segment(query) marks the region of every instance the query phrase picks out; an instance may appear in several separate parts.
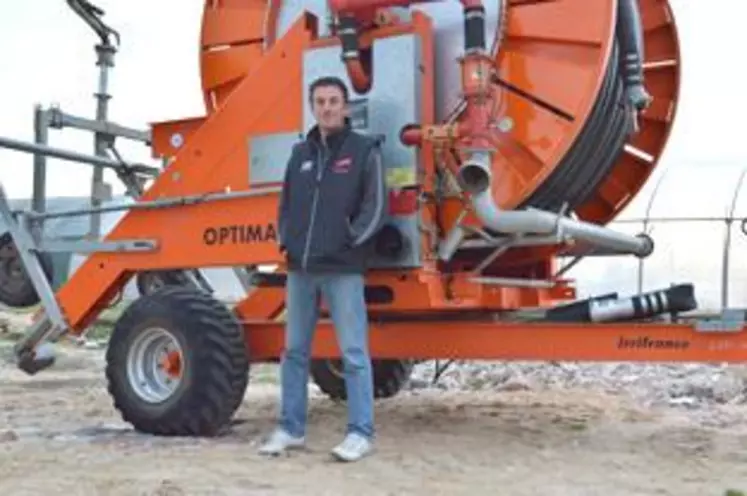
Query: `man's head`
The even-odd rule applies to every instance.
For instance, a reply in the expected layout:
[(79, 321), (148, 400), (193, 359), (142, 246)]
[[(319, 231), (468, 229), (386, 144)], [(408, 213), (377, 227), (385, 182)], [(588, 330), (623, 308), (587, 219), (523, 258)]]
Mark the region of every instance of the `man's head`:
[(317, 79), (311, 84), (309, 94), (312, 111), (322, 134), (327, 134), (332, 131), (342, 128), (345, 124), (345, 120), (348, 114), (348, 91), (343, 81), (336, 77), (332, 77), (328, 76)]

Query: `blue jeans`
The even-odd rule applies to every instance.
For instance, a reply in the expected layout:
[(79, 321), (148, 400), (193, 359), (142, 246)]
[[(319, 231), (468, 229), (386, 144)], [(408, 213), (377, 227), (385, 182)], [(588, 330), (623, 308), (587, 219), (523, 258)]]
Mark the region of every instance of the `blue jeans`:
[(348, 413), (347, 433), (356, 433), (370, 438), (374, 435), (373, 416), (373, 383), (371, 363), (368, 346), (368, 319), (364, 296), (364, 277), (360, 274), (311, 274), (299, 272), (289, 272), (286, 285), (286, 313), (285, 348), (281, 363), (281, 426), (293, 436), (305, 436), (307, 415), (309, 366), (311, 346), (319, 315), (319, 298), (323, 297), (330, 311), (343, 361)]

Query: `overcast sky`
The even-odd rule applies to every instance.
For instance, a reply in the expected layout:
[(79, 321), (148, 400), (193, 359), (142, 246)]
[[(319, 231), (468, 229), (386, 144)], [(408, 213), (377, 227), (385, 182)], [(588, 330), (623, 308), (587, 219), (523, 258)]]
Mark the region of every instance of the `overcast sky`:
[[(745, 67), (736, 56), (738, 46), (746, 46), (744, 20), (747, 16), (747, 2), (743, 0), (672, 0), (680, 30), (683, 55), (683, 92), (677, 123), (665, 157), (666, 162), (747, 162), (743, 121), (747, 111)], [(3, 76), (0, 80), (0, 135), (32, 141), (32, 110), (35, 103), (50, 104), (57, 103), (68, 112), (93, 118), (95, 106), (93, 96), (96, 78), (93, 34), (67, 6), (65, 0), (35, 0), (31, 1), (4, 1), (0, 18), (0, 57)], [(123, 46), (117, 56), (111, 87), (112, 97), (110, 115), (115, 122), (145, 129), (147, 122), (202, 115), (197, 48), (203, 0), (96, 0), (107, 11), (106, 18), (123, 36)], [(57, 196), (87, 195), (89, 187), (90, 167), (56, 160), (50, 162), (47, 194)], [(31, 194), (31, 155), (0, 150), (0, 180), (12, 198), (27, 197)], [(68, 129), (63, 131), (52, 131), (51, 144), (87, 152), (92, 151), (92, 135)], [(132, 159), (147, 160), (149, 156), (144, 146), (121, 141), (121, 149)]]
[[(0, 136), (33, 141), (33, 106), (38, 103), (44, 105), (59, 104), (63, 111), (90, 118), (94, 118), (97, 74), (94, 46), (97, 37), (67, 5), (66, 0), (35, 0), (31, 1), (4, 1), (0, 18), (0, 57), (3, 76), (0, 81)], [(93, 0), (107, 12), (104, 19), (121, 33), (122, 45), (116, 56), (110, 87), (110, 118), (117, 123), (146, 130), (148, 122), (203, 115), (204, 111), (201, 99), (197, 51), (203, 0)], [(75, 196), (89, 194), (91, 167), (52, 159), (48, 168), (47, 192), (51, 196)], [(11, 197), (27, 197), (31, 195), (32, 175), (32, 156), (0, 149), (0, 180)], [(53, 145), (90, 153), (93, 149), (93, 134), (70, 129), (51, 131), (50, 141)], [(126, 158), (149, 161), (149, 153), (144, 145), (123, 140), (118, 143)], [(118, 186), (116, 177), (111, 182)]]

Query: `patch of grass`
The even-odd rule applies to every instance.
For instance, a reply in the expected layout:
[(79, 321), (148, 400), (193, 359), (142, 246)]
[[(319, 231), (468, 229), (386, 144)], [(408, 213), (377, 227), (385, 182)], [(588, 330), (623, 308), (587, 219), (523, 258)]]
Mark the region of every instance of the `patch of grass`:
[(101, 312), (97, 320), (99, 322), (107, 323), (112, 325), (118, 320), (129, 305), (129, 303), (122, 303), (106, 309)]
[(5, 313), (19, 315), (27, 314), (31, 314), (37, 311), (41, 307), (41, 303), (34, 306), (26, 308), (14, 308), (10, 307), (0, 304), (0, 311)]
[(738, 490), (733, 489), (729, 489), (725, 491), (724, 496), (747, 496), (745, 492)]
[(86, 334), (86, 338), (90, 340), (103, 341), (108, 340), (118, 319), (119, 319), (129, 304), (129, 302), (124, 302), (104, 310), (100, 313), (98, 318), (91, 325)]
[(568, 424), (569, 429), (573, 431), (582, 431), (587, 430), (589, 426), (588, 425), (585, 421), (573, 421)]
[(12, 363), (13, 359), (13, 342), (7, 341), (0, 337), (0, 363)]
[(21, 330), (11, 329), (13, 330), (3, 331), (0, 335), (0, 341), (4, 341), (10, 343), (15, 343), (23, 336), (23, 332)]
[[(130, 302), (124, 302), (104, 310), (100, 314), (98, 319), (94, 321), (87, 333), (86, 338), (91, 340), (104, 341), (109, 338), (116, 322), (127, 307)], [(15, 327), (4, 328), (0, 329), (0, 338), (11, 342), (15, 342), (22, 337), (26, 330), (25, 328), (15, 326)], [(17, 315), (32, 314), (41, 307), (38, 305), (27, 309), (13, 309), (2, 307), (2, 311), (8, 314)]]
[(101, 341), (108, 340), (111, 335), (114, 325), (106, 322), (96, 322), (91, 326), (86, 334), (86, 338), (90, 340)]
[(251, 373), (250, 382), (258, 384), (279, 384), (279, 373), (277, 365), (271, 364), (259, 364), (252, 366)]

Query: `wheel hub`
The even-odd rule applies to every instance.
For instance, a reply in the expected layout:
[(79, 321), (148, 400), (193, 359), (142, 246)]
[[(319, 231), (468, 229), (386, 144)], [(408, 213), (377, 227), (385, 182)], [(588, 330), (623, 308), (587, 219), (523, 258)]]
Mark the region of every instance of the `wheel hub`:
[(180, 386), (183, 375), (183, 351), (177, 339), (168, 330), (161, 328), (151, 328), (142, 332), (136, 339), (131, 348), (127, 361), (127, 376), (133, 391), (142, 399), (150, 403), (160, 403), (168, 399)]

